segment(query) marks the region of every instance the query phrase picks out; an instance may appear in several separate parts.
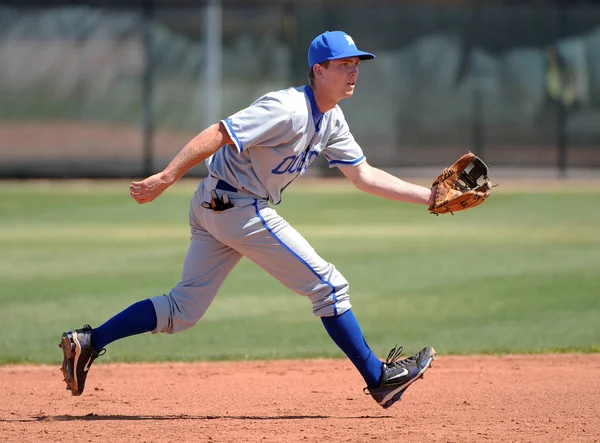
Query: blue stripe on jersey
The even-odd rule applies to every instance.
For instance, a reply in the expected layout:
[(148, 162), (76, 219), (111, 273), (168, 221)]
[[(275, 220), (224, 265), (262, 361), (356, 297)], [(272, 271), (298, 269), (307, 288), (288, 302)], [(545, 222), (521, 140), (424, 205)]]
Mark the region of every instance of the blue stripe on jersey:
[(313, 273), (321, 282), (325, 284), (331, 288), (334, 303), (333, 307), (334, 311), (334, 316), (337, 316), (337, 307), (336, 305), (338, 300), (336, 296), (336, 292), (335, 288), (332, 283), (326, 280), (320, 275), (316, 272), (317, 271), (313, 268), (294, 251), (279, 238), (272, 230), (268, 225), (265, 219), (260, 213), (258, 206), (258, 201), (259, 200), (255, 199), (253, 204), (254, 204), (256, 214), (260, 219), (263, 225), (272, 236), (287, 250), (293, 255)]
[(355, 160), (351, 161), (332, 160), (329, 164), (332, 165), (336, 164), (349, 165), (354, 165), (365, 159), (365, 157), (364, 155), (359, 158)]
[(234, 130), (231, 124), (230, 119), (225, 119), (223, 120), (222, 120), (229, 130), (229, 133), (240, 152), (241, 153), (244, 149), (242, 144)]
[(311, 107), (313, 123), (317, 132), (320, 130), (320, 124), (322, 120), (323, 114), (318, 107), (312, 90), (309, 85), (304, 86), (304, 91), (309, 100)]

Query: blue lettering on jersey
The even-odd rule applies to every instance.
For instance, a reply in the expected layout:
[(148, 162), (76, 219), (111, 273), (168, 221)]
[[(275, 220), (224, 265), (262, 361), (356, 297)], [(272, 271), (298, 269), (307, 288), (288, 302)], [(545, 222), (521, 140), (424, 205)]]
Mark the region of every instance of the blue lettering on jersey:
[(290, 174), (295, 173), (303, 173), (311, 162), (313, 158), (318, 156), (320, 152), (313, 150), (308, 153), (309, 154), (303, 153), (297, 156), (295, 155), (284, 158), (279, 165), (272, 170), (271, 173), (281, 175), (286, 173)]
[(290, 164), (294, 162), (296, 158), (296, 156), (290, 156), (285, 158), (284, 159), (276, 168), (274, 168), (271, 172), (271, 173), (280, 175), (285, 173), (288, 171)]

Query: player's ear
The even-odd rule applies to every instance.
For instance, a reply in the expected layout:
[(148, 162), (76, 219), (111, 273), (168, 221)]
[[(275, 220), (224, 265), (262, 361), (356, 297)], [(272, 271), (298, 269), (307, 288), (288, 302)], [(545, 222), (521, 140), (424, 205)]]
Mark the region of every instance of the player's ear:
[(317, 77), (321, 78), (323, 75), (323, 67), (322, 65), (317, 63), (313, 67), (313, 71), (315, 75), (315, 77)]

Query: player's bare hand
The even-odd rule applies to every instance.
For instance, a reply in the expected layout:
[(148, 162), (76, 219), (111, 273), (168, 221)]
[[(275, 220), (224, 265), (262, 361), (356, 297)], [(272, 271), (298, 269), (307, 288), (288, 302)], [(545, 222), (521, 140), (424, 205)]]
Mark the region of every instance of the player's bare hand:
[(162, 176), (160, 173), (151, 176), (139, 182), (132, 182), (130, 186), (130, 196), (140, 204), (149, 203), (155, 199), (165, 190), (169, 187), (171, 183), (166, 181)]
[(426, 204), (428, 205), (426, 206), (430, 206), (434, 203), (438, 185), (436, 184), (437, 185), (433, 185), (430, 189), (430, 195), (428, 200)]

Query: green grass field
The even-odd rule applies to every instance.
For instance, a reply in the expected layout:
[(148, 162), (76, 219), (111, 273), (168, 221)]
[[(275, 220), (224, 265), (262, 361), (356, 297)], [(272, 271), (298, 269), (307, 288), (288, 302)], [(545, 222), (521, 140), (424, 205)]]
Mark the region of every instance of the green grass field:
[[(600, 351), (600, 193), (571, 188), (541, 194), (498, 191), (481, 207), (452, 216), (430, 216), (423, 207), (386, 201), (342, 186), (327, 192), (298, 185), (287, 191), (278, 211), (302, 232), (324, 258), (334, 263), (350, 281), (353, 309), (373, 350), (383, 358), (395, 343), (404, 345), (407, 354), (425, 345), (434, 345), (440, 354)], [(57, 346), (61, 332), (87, 323), (96, 326), (135, 301), (166, 292), (177, 282), (188, 243), (187, 211), (194, 186), (190, 181), (178, 184), (152, 204), (139, 206), (129, 197), (127, 182), (0, 182), (0, 363), (59, 363), (63, 356)], [(291, 292), (249, 261), (243, 260), (227, 281), (206, 316), (191, 330), (171, 336), (146, 334), (112, 343), (102, 361), (141, 361), (309, 357), (342, 357), (305, 300)]]

